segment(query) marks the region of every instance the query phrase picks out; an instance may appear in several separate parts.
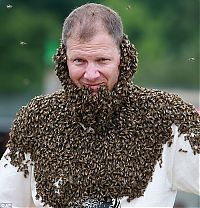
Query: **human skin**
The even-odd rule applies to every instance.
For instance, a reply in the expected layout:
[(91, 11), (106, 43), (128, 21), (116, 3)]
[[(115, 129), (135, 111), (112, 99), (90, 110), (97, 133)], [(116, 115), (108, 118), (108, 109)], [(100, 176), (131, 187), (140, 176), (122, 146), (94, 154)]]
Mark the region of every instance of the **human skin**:
[(120, 51), (113, 38), (105, 31), (98, 31), (91, 39), (85, 42), (81, 41), (76, 38), (70, 37), (67, 41), (67, 63), (69, 71), (69, 75), (72, 80), (75, 84), (77, 86), (81, 88), (84, 86), (91, 89), (94, 93), (98, 92), (99, 86), (103, 85), (107, 87), (110, 92), (118, 80), (119, 74), (120, 55)]

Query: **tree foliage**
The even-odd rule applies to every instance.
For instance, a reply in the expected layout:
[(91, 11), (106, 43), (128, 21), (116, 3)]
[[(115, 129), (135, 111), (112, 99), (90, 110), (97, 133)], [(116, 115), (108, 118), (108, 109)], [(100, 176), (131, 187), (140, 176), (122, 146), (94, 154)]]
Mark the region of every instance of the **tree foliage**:
[(138, 84), (148, 86), (170, 87), (195, 88), (199, 88), (199, 55), (198, 51), (199, 43), (199, 18), (198, 20), (199, 9), (198, 0), (193, 0), (189, 1), (185, 0), (175, 0), (162, 1), (158, 0), (150, 1), (146, 0), (140, 1), (138, 0), (132, 1), (109, 0), (104, 3), (116, 10), (121, 15), (124, 25), (124, 30), (135, 45), (139, 53), (139, 68), (134, 80)]
[[(156, 0), (152, 1), (146, 0), (137, 0), (133, 1), (127, 0), (103, 0), (92, 2), (102, 3), (109, 6), (114, 9), (121, 15), (124, 25), (124, 30), (135, 45), (139, 53), (139, 68), (134, 79), (135, 83), (145, 86), (186, 87), (184, 88), (198, 88), (199, 78), (198, 72), (199, 58), (198, 50), (199, 32), (199, 26), (198, 17), (199, 9), (198, 0), (172, 0), (164, 1)], [(62, 23), (71, 10), (80, 5), (89, 2), (82, 0), (77, 1), (71, 0), (41, 0), (27, 0), (25, 1), (21, 0), (10, 2), (1, 0), (0, 15), (1, 28), (0, 33), (0, 46), (1, 50), (0, 57), (0, 92), (17, 92), (31, 90), (38, 92), (42, 89), (42, 85), (45, 71), (49, 66), (46, 60), (55, 50), (55, 45), (59, 45), (61, 35)], [(12, 4), (13, 8), (8, 9), (6, 5)]]
[(1, 24), (0, 37), (0, 45), (1, 49), (0, 62), (1, 63), (0, 70), (1, 74), (0, 79), (0, 91), (8, 91), (6, 92), (15, 91), (23, 91), (27, 89), (30, 90), (39, 91), (41, 88), (44, 71), (45, 67), (44, 58), (44, 44), (47, 39), (58, 37), (58, 32), (59, 30), (57, 22), (47, 13), (43, 12), (37, 16), (31, 11), (26, 8), (20, 7), (18, 8), (13, 8), (12, 11), (3, 11), (4, 14), (0, 16), (0, 21), (5, 23)]

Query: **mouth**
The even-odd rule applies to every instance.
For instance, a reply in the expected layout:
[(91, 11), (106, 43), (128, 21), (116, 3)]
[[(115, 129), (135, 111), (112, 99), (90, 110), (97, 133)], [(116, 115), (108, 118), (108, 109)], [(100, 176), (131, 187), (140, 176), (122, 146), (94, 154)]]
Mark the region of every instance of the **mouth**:
[(84, 86), (90, 89), (94, 92), (98, 92), (99, 88), (103, 85), (103, 83), (99, 83), (97, 84), (84, 84)]

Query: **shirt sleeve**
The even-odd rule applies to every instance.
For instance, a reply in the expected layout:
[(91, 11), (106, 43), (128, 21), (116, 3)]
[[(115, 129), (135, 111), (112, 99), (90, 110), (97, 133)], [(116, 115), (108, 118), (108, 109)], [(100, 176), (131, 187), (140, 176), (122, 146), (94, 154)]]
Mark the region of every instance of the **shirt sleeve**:
[(200, 155), (198, 154), (194, 154), (191, 146), (188, 140), (186, 139), (184, 134), (179, 135), (177, 126), (173, 125), (172, 127), (174, 136), (174, 140), (173, 142), (175, 146), (174, 151), (174, 158), (172, 166), (172, 187), (174, 190), (178, 190), (193, 193), (199, 195), (200, 195), (200, 176), (199, 172), (200, 162), (199, 163)]
[(29, 167), (29, 175), (25, 178), (23, 172), (17, 172), (18, 168), (10, 164), (10, 159), (5, 157), (9, 151), (8, 148), (0, 161), (0, 203), (8, 203), (12, 204), (12, 207), (35, 207), (35, 206), (32, 199), (31, 190), (31, 167)]

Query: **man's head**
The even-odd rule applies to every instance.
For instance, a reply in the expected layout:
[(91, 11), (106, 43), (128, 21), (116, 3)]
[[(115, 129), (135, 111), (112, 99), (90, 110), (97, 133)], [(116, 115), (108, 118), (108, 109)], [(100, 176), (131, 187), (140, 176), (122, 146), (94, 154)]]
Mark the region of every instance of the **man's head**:
[(74, 10), (66, 19), (64, 23), (62, 35), (62, 41), (66, 48), (67, 56), (67, 63), (70, 77), (76, 86), (90, 88), (93, 92), (97, 92), (101, 85), (105, 86), (111, 91), (118, 80), (119, 73), (120, 55), (120, 45), (122, 41), (123, 36), (123, 32), (121, 20), (118, 14), (109, 8), (99, 4), (89, 3), (91, 4), (86, 4)]
[[(73, 117), (76, 117), (76, 121), (82, 123), (87, 126), (91, 126), (97, 130), (95, 131), (101, 131), (110, 119), (113, 113), (118, 111), (121, 107), (126, 102), (132, 87), (131, 79), (136, 71), (137, 65), (137, 52), (133, 44), (129, 41), (127, 36), (122, 32), (122, 27), (120, 17), (113, 11), (101, 5), (95, 4), (86, 4), (73, 11), (66, 19), (63, 27), (62, 42), (54, 57), (56, 73), (64, 89), (67, 101), (66, 102)], [(89, 16), (85, 14), (90, 14)]]
[(72, 11), (69, 15), (65, 20), (63, 25), (62, 36), (62, 41), (65, 46), (66, 46), (67, 40), (71, 37), (75, 38), (75, 37), (83, 41), (86, 41), (92, 38), (99, 30), (103, 29), (110, 35), (111, 35), (118, 46), (119, 47), (121, 43), (123, 36), (123, 28), (120, 16), (113, 10), (103, 5), (99, 4), (92, 3), (88, 3), (79, 7)]

